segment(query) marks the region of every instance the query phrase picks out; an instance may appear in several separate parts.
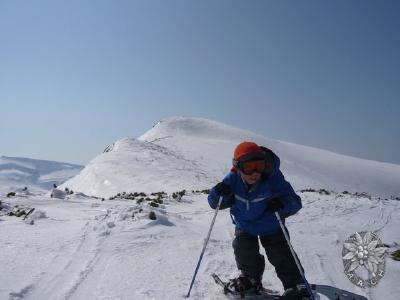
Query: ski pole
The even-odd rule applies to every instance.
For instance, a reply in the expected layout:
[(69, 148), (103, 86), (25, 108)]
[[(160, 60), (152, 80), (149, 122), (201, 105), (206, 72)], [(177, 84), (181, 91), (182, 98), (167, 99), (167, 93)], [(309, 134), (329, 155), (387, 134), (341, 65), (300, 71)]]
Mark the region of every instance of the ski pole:
[(190, 293), (192, 288), (198, 271), (204, 254), (206, 249), (207, 244), (209, 240), (211, 233), (213, 227), (216, 219), (216, 217), (220, 208), (221, 203), (223, 198), (224, 197), (220, 196), (218, 204), (215, 210), (215, 213), (211, 224), (209, 229), (208, 234), (204, 243), (204, 245), (201, 253), (196, 267), (195, 272), (192, 279), (188, 293), (186, 297), (187, 299), (190, 295)]
[(316, 299), (307, 280), (306, 279), (299, 262), (297, 257), (290, 242), (289, 238), (285, 229), (283, 223), (279, 214), (277, 213), (279, 212), (275, 212), (275, 215), (279, 222), (281, 228), (285, 237), (287, 243), (290, 249), (292, 255), (294, 259), (301, 276), (305, 284), (307, 290), (311, 298), (311, 300), (316, 300)]

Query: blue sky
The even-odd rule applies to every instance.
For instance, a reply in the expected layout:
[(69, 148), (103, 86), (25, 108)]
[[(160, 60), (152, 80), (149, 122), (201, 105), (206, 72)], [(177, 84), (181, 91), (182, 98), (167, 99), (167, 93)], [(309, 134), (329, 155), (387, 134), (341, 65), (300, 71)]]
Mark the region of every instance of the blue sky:
[(124, 136), (138, 137), (160, 119), (181, 115), (208, 118), (251, 130), (269, 137), (321, 148), (358, 157), (400, 164), (400, 17), (400, 1), (305, 1), (163, 0), (123, 1), (83, 0), (59, 1), (51, 0), (22, 1), (0, 0), (0, 154), (62, 161), (85, 164), (112, 142)]

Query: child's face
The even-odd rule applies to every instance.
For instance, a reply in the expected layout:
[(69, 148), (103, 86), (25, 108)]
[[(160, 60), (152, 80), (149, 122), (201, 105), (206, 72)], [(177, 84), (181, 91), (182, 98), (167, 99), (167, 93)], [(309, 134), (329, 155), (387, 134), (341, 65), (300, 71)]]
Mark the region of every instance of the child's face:
[(247, 184), (252, 185), (258, 182), (261, 178), (261, 173), (254, 172), (253, 174), (249, 175), (247, 175), (242, 172), (240, 172), (241, 175), (244, 180)]

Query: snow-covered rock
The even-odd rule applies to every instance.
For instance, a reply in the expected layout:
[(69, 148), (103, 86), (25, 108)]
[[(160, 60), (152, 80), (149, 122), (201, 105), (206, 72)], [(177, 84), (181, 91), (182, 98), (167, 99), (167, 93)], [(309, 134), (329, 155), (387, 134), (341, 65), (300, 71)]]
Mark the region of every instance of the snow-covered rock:
[(68, 194), (64, 191), (56, 188), (53, 188), (50, 194), (51, 199), (52, 198), (59, 199), (65, 199)]
[(29, 217), (29, 219), (35, 220), (42, 219), (46, 219), (47, 217), (47, 215), (45, 211), (39, 210), (35, 210)]

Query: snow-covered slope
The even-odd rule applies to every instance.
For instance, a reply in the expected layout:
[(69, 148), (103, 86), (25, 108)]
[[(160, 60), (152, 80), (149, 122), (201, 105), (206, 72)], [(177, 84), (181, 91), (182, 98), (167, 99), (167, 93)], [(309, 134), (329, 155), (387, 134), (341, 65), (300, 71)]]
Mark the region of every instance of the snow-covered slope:
[(198, 163), (171, 148), (164, 147), (156, 144), (129, 138), (125, 138), (108, 147), (108, 151), (98, 156), (94, 159), (82, 170), (80, 174), (66, 182), (61, 187), (67, 187), (75, 191), (80, 191), (86, 194), (102, 197), (108, 197), (113, 196), (120, 192), (135, 192), (133, 191), (146, 192), (163, 191), (170, 192), (185, 189), (195, 189), (201, 186), (210, 186), (213, 182), (213, 177), (205, 171), (205, 167), (199, 167)]
[(26, 187), (30, 190), (48, 190), (52, 188), (53, 184), (60, 184), (79, 173), (83, 166), (73, 164), (50, 161), (25, 158), (0, 156), (0, 193), (5, 193)]
[[(154, 208), (145, 202), (93, 199), (74, 194), (63, 200), (40, 196), (0, 198), (3, 204), (36, 207), (35, 212), (24, 221), (19, 218), (0, 214), (0, 243), (1, 247), (0, 264), (0, 300), (35, 300), (39, 299), (72, 300), (100, 299), (105, 300), (162, 300), (166, 299), (179, 300), (187, 293), (213, 214), (207, 202), (206, 195), (188, 193), (179, 202), (168, 196), (160, 207)], [(400, 293), (400, 263), (386, 257), (386, 274), (375, 288), (363, 289), (352, 284), (345, 275), (342, 259), (343, 242), (356, 231), (375, 231), (390, 248), (390, 252), (399, 249), (400, 201), (372, 199), (346, 194), (321, 195), (317, 193), (299, 193), (303, 200), (303, 207), (298, 214), (287, 219), (286, 224), (290, 231), (292, 243), (305, 269), (305, 274), (310, 282), (334, 286), (348, 291), (367, 296), (369, 300), (397, 300)], [(238, 275), (231, 244), (234, 236), (234, 230), (228, 210), (219, 211), (190, 299), (205, 300), (220, 300), (229, 299), (213, 281), (210, 275), (215, 272), (228, 279)], [(282, 292), (282, 286), (271, 264), (267, 262), (263, 280), (265, 286)], [(155, 212), (158, 220), (150, 220), (147, 215), (151, 211)]]
[(174, 191), (184, 188), (189, 190), (208, 188), (218, 182), (230, 168), (233, 149), (240, 141), (251, 140), (270, 148), (281, 158), (282, 168), (285, 175), (297, 190), (305, 188), (323, 188), (338, 191), (364, 192), (381, 197), (400, 196), (400, 166), (341, 155), (324, 150), (271, 139), (248, 131), (207, 119), (176, 117), (159, 122), (151, 129), (137, 139), (125, 138), (108, 147), (106, 152), (99, 155), (77, 176), (63, 185), (91, 195), (108, 197), (124, 191)]

